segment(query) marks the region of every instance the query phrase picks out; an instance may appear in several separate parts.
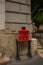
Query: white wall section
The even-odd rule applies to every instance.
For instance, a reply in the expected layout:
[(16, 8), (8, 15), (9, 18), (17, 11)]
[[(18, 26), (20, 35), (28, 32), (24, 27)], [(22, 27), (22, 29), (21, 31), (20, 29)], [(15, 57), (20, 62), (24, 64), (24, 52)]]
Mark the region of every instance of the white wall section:
[(26, 23), (26, 15), (18, 14), (14, 13), (16, 14), (10, 13), (6, 13), (6, 20), (7, 22), (11, 22), (22, 23)]
[(22, 24), (9, 24), (5, 26), (8, 28), (8, 26), (11, 31), (15, 31), (17, 33), (19, 29), (20, 31), (23, 26), (27, 28), (26, 29), (30, 31), (31, 34), (32, 30), (32, 25)]
[(6, 29), (5, 28), (5, 0), (0, 0), (0, 30)]
[(21, 3), (30, 4), (30, 0), (10, 0), (13, 1), (20, 2)]
[(6, 1), (6, 15), (5, 13), (6, 17), (6, 21), (5, 19), (6, 23), (6, 27), (7, 27), (11, 30), (16, 30), (16, 33), (20, 28), (21, 30), (22, 25), (23, 26), (27, 27), (25, 28), (31, 31), (30, 32), (32, 31), (31, 18), (31, 3), (30, 2), (32, 1), (28, 0), (8, 0), (10, 1)]
[(8, 2), (6, 2), (6, 10), (10, 11), (14, 11), (19, 12), (19, 4)]
[(28, 13), (32, 12), (30, 10), (30, 6), (22, 5), (21, 6), (21, 12)]

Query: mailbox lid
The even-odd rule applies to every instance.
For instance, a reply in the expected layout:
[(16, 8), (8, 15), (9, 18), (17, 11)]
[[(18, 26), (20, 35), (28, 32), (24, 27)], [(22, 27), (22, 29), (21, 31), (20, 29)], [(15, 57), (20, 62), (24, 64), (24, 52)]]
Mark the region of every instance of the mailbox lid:
[(21, 33), (25, 32), (28, 33), (30, 31), (28, 30), (20, 30), (17, 32)]
[(21, 42), (28, 42), (29, 40), (28, 41), (29, 36), (28, 35), (29, 31), (27, 30), (20, 30), (18, 31), (19, 33), (18, 41)]

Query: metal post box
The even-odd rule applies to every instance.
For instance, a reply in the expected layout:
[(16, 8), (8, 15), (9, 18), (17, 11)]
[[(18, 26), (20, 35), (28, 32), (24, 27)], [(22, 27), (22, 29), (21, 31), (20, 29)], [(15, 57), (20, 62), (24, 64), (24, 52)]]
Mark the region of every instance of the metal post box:
[(29, 40), (29, 31), (27, 30), (19, 30), (18, 33), (19, 33), (18, 40), (20, 42), (28, 42)]
[(19, 54), (18, 45), (19, 43), (28, 42), (28, 47), (27, 56), (33, 57), (31, 55), (30, 49), (30, 45), (29, 34), (29, 30), (26, 30), (25, 27), (22, 27), (22, 29), (18, 31), (18, 39), (16, 39), (17, 51), (16, 56), (16, 60), (20, 60)]

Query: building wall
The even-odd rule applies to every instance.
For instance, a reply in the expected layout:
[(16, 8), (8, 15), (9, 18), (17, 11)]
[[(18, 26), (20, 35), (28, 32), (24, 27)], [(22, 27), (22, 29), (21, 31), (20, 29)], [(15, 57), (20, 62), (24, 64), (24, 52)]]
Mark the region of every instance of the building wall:
[(7, 0), (6, 3), (6, 9), (5, 7), (6, 11), (6, 15), (5, 13), (6, 17), (6, 21), (5, 19), (6, 23), (6, 28), (8, 28), (12, 31), (15, 31), (16, 34), (20, 28), (21, 30), (22, 25), (23, 26), (27, 27), (25, 28), (31, 31), (29, 32), (32, 32), (31, 17), (31, 4), (30, 0), (9, 0), (11, 1)]
[[(5, 0), (7, 1), (3, 0), (0, 0), (0, 27), (1, 31), (3, 29), (5, 29), (3, 33), (3, 31), (1, 32), (0, 33), (0, 52), (1, 52), (8, 55), (10, 57), (17, 55), (16, 54), (16, 39), (18, 35), (18, 30), (21, 29), (22, 25), (23, 26), (27, 27), (25, 28), (31, 31), (29, 32), (32, 32), (32, 28), (31, 19), (31, 5), (30, 0)], [(20, 43), (19, 46), (19, 54), (22, 55), (26, 54), (27, 52), (27, 43), (24, 44)], [(10, 31), (15, 31), (15, 34), (14, 34)], [(31, 38), (31, 35), (28, 37)], [(5, 13), (5, 11), (6, 11), (6, 12)], [(6, 28), (7, 28), (7, 29), (6, 30)], [(8, 28), (9, 28), (9, 29), (8, 30)]]
[[(6, 22), (6, 28), (9, 28), (10, 31), (15, 31), (15, 33), (18, 33), (18, 30), (20, 30), (22, 28), (22, 26), (25, 26), (27, 30), (28, 29), (29, 31), (32, 32), (32, 24), (31, 24), (31, 0), (6, 0), (6, 3), (5, 4), (6, 7), (5, 8), (6, 9), (6, 13), (5, 16), (6, 18), (5, 18), (5, 22)], [(19, 44), (19, 53), (20, 55), (23, 55), (27, 53), (27, 43), (21, 44), (21, 43)], [(15, 50), (14, 54), (16, 54), (16, 40), (14, 41), (14, 45), (12, 44), (12, 47), (11, 48), (13, 48), (13, 46), (14, 46), (14, 49), (13, 50)], [(15, 40), (17, 38), (18, 34), (14, 34), (14, 35), (17, 35), (14, 37)], [(32, 37), (31, 34), (29, 35), (29, 40)], [(10, 53), (9, 55), (11, 55)], [(9, 51), (10, 52), (10, 50)], [(13, 42), (12, 42), (13, 43)], [(10, 43), (11, 44), (11, 43)]]
[(5, 0), (0, 0), (0, 30), (5, 29)]

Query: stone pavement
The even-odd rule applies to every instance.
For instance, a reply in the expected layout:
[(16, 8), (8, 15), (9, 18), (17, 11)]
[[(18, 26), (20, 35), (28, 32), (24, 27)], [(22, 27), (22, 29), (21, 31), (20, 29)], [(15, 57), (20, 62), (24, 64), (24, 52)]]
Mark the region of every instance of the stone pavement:
[(29, 60), (31, 60), (31, 58), (26, 55), (20, 56), (20, 60), (19, 61), (14, 58), (16, 57), (14, 57), (11, 59), (5, 55), (3, 58), (0, 58), (0, 65), (8, 65), (6, 64), (10, 65), (9, 64), (13, 65), (14, 64), (15, 65), (19, 63), (25, 62)]
[[(8, 64), (6, 65), (43, 65), (43, 58), (40, 57), (36, 55), (37, 56), (35, 56), (31, 59), (26, 59), (25, 61), (19, 60), (21, 61), (16, 61), (16, 63), (14, 57), (13, 60)], [(24, 57), (24, 59), (25, 59), (25, 58)]]
[(5, 65), (10, 62), (10, 58), (6, 55), (2, 56), (0, 58), (0, 65)]
[[(31, 60), (32, 59), (33, 59), (33, 57), (31, 58), (30, 58), (25, 55), (24, 56), (20, 56), (21, 58), (21, 60), (19, 61), (15, 60), (15, 57), (10, 60), (12, 61), (8, 64), (6, 65), (18, 65), (26, 62)], [(34, 58), (35, 57), (37, 56), (34, 56)]]
[(38, 47), (37, 51), (39, 56), (43, 58), (43, 39), (38, 39)]

